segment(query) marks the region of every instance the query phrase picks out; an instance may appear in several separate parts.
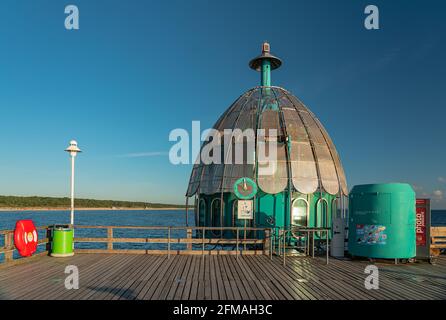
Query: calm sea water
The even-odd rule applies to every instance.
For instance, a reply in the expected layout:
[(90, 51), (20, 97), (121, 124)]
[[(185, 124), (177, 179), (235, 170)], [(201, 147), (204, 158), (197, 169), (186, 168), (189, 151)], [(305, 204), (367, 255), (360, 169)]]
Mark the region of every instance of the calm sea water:
[(446, 210), (432, 210), (431, 219), (432, 226), (446, 226)]
[[(88, 211), (75, 211), (75, 225), (130, 226), (185, 226), (185, 210), (108, 210), (100, 211), (90, 210)], [(29, 219), (33, 220), (36, 226), (41, 226), (57, 224), (66, 224), (70, 222), (70, 211), (12, 211), (10, 212), (0, 212), (0, 230), (10, 229), (14, 229), (16, 221), (22, 219)], [(193, 223), (192, 214), (188, 222)]]

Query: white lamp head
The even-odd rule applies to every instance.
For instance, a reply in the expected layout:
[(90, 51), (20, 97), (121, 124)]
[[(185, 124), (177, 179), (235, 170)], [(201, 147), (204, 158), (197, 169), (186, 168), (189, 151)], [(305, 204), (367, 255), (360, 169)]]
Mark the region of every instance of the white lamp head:
[(69, 146), (65, 151), (69, 152), (71, 156), (75, 157), (78, 154), (76, 153), (82, 152), (79, 148), (77, 144), (77, 141), (73, 140), (71, 140), (69, 144)]

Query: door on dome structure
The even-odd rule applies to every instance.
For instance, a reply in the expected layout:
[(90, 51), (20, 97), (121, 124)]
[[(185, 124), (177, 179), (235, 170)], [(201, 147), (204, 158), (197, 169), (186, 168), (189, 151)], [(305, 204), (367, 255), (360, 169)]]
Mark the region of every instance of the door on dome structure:
[(304, 227), (308, 226), (309, 205), (308, 204), (307, 200), (302, 198), (298, 198), (293, 201), (292, 212), (291, 222), (292, 226), (297, 226)]

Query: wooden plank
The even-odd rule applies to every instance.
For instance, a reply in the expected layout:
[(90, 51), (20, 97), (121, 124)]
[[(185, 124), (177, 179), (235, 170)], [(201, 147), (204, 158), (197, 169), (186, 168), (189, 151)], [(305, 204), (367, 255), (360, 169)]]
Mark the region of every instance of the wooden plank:
[(204, 300), (205, 295), (204, 278), (205, 271), (206, 267), (206, 260), (210, 259), (210, 257), (206, 256), (204, 256), (201, 260), (200, 267), (198, 275), (198, 281), (197, 290), (196, 299), (200, 300)]
[(205, 265), (205, 269), (206, 271), (204, 274), (204, 300), (210, 300), (211, 298), (211, 291), (210, 274), (210, 261), (212, 258), (212, 256), (210, 256), (204, 261)]
[(172, 281), (173, 281), (172, 285), (167, 292), (165, 296), (166, 301), (167, 300), (173, 300), (175, 296), (177, 290), (182, 290), (182, 288), (181, 284), (185, 285), (184, 284), (184, 279), (190, 264), (190, 256), (185, 256), (183, 260), (182, 266), (179, 268), (177, 273)]
[(242, 281), (243, 276), (242, 274), (242, 278), (237, 271), (239, 265), (235, 265), (234, 262), (236, 260), (235, 257), (225, 257), (226, 262), (225, 262), (228, 266), (234, 280), (238, 283), (237, 287), (240, 294), (241, 299), (244, 300), (248, 300), (249, 298), (248, 294), (246, 290)]
[(153, 258), (153, 256), (146, 255), (138, 258), (139, 262), (139, 267), (137, 264), (133, 272), (123, 279), (125, 280), (118, 285), (119, 289), (113, 293), (113, 297), (109, 298), (108, 296), (103, 299), (109, 299), (113, 300), (124, 299), (132, 300), (136, 298), (136, 293), (130, 288), (140, 280), (146, 269), (148, 264), (150, 263)]
[(236, 280), (228, 263), (227, 257), (225, 256), (221, 256), (223, 268), (224, 267), (226, 269), (226, 273), (228, 277), (229, 281), (229, 285), (228, 290), (229, 288), (232, 290), (232, 294), (235, 300), (242, 300), (242, 295), (241, 297), (240, 289), (237, 285)]
[[(308, 287), (318, 294), (320, 298), (324, 298), (325, 293), (316, 289), (321, 288), (326, 289), (329, 294), (337, 299), (359, 299), (355, 295), (351, 293), (350, 287), (344, 287), (342, 282), (338, 280), (343, 276), (334, 271), (333, 264), (325, 265), (325, 260), (323, 264), (320, 259), (303, 258), (305, 259), (294, 259), (291, 264), (284, 268), (289, 270), (290, 266), (294, 270), (298, 268), (296, 264), (299, 261), (299, 266), (306, 275), (306, 277), (302, 277), (303, 273), (298, 275), (304, 279), (309, 283), (315, 284), (315, 286)], [(357, 284), (363, 285), (363, 281)], [(351, 279), (347, 284), (352, 282)]]
[(174, 258), (176, 258), (177, 257), (173, 257), (170, 259), (165, 258), (166, 262), (162, 265), (162, 268), (158, 268), (157, 275), (154, 279), (147, 287), (144, 294), (143, 299), (157, 299), (157, 295), (158, 293), (162, 288), (163, 279), (168, 278), (168, 277), (175, 268), (177, 265), (178, 260)]
[(218, 256), (214, 256), (216, 257), (213, 257), (215, 268), (215, 276), (217, 284), (218, 296), (220, 300), (224, 300), (227, 298), (223, 282), (223, 280)]
[(174, 267), (169, 275), (166, 275), (161, 282), (162, 284), (157, 289), (154, 293), (152, 299), (158, 300), (162, 300), (166, 299), (166, 297), (170, 288), (173, 284), (178, 274), (183, 270), (184, 266), (184, 259), (186, 259), (187, 258), (183, 256), (179, 256), (170, 258), (176, 260), (174, 264)]
[(189, 272), (192, 266), (192, 262), (193, 258), (192, 256), (188, 256), (186, 261), (186, 265), (181, 276), (180, 282), (178, 283), (177, 288), (174, 293), (169, 296), (172, 300), (180, 300), (183, 294), (183, 291), (187, 281)]
[[(332, 259), (329, 265), (325, 265), (323, 258), (312, 258), (287, 257), (287, 266), (282, 265), (281, 257), (274, 257), (272, 261), (266, 256), (244, 256), (218, 255), (208, 255), (203, 258), (195, 255), (181, 255), (168, 257), (159, 255), (106, 254), (92, 255), (78, 254), (69, 258), (59, 259), (48, 257), (37, 258), (27, 263), (0, 269), (1, 298), (6, 299), (191, 299), (212, 299), (216, 300), (235, 299), (243, 300), (250, 299), (355, 299), (446, 299), (446, 260), (443, 256), (438, 259), (438, 264), (434, 266), (424, 263), (401, 265), (379, 264), (380, 278), (380, 290), (367, 290), (364, 286), (364, 267), (370, 263), (366, 261), (345, 261)], [(65, 275), (64, 270), (69, 263), (78, 266), (80, 273), (80, 290), (66, 290), (64, 284)]]
[(244, 259), (237, 259), (235, 260), (231, 262), (235, 265), (235, 271), (237, 272), (241, 282), (245, 290), (247, 295), (247, 299), (253, 300), (254, 299), (271, 299), (270, 295), (266, 292), (265, 288), (260, 284), (260, 280), (256, 278), (256, 277), (244, 262)]
[[(287, 299), (293, 300), (295, 299), (299, 300), (306, 299), (306, 295), (300, 295), (295, 292), (298, 290), (291, 288), (289, 283), (290, 279), (283, 280), (277, 273), (277, 269), (280, 265), (277, 265), (272, 269), (265, 267), (265, 264), (259, 264), (257, 260), (250, 257), (246, 257), (245, 259), (256, 271), (259, 275), (263, 275), (264, 278), (269, 280), (269, 283), (274, 286), (275, 290), (279, 292)], [(294, 285), (293, 283), (290, 284)]]
[[(111, 263), (103, 261), (106, 260), (111, 261), (112, 257), (102, 256), (92, 257), (84, 255), (82, 256), (77, 256), (66, 258), (54, 258), (48, 257), (48, 259), (55, 267), (52, 271), (40, 277), (39, 281), (35, 281), (35, 285), (38, 290), (32, 289), (31, 292), (27, 294), (26, 299), (59, 299), (61, 298), (68, 299), (82, 289), (84, 283), (85, 283), (87, 274), (96, 270), (101, 270), (104, 263)], [(79, 290), (67, 290), (65, 286), (65, 278), (68, 276), (65, 273), (65, 267), (69, 265), (74, 265), (78, 268), (79, 274)], [(45, 292), (44, 296), (42, 296), (42, 292)]]
[(196, 267), (199, 262), (199, 258), (192, 256), (191, 259), (191, 265), (189, 271), (187, 275), (186, 280), (183, 291), (181, 297), (178, 298), (184, 300), (189, 300), (190, 293), (192, 282), (193, 276), (195, 272)]
[(170, 260), (166, 263), (167, 258), (158, 256), (158, 260), (150, 269), (146, 271), (145, 275), (142, 277), (140, 282), (135, 290), (135, 299), (144, 299), (147, 293), (157, 284), (157, 280), (160, 275), (160, 272), (163, 271), (164, 273), (164, 269), (169, 262), (173, 262)]
[[(142, 290), (147, 287), (150, 287), (149, 283), (151, 283), (150, 281), (154, 279), (156, 275), (157, 271), (162, 265), (164, 262), (165, 264), (165, 258), (160, 256), (154, 256), (155, 258), (145, 270), (138, 281), (135, 284), (134, 288), (132, 288), (133, 292), (133, 299), (140, 299)], [(119, 299), (128, 299), (128, 297), (126, 297), (126, 293), (124, 293), (122, 297)]]
[[(117, 300), (121, 298), (123, 294), (127, 291), (132, 284), (139, 279), (141, 273), (143, 273), (147, 262), (147, 258), (151, 259), (149, 258), (152, 256), (145, 256), (141, 257), (138, 257), (132, 265), (126, 270), (126, 274), (115, 278), (110, 281), (108, 293), (100, 299), (107, 300)], [(129, 292), (128, 296), (132, 299), (133, 298), (133, 294)]]
[(114, 261), (109, 263), (106, 265), (104, 264), (99, 273), (94, 274), (90, 280), (83, 285), (83, 290), (76, 293), (77, 298), (86, 300), (91, 299), (100, 300), (110, 292), (115, 287), (114, 282), (117, 277), (125, 277), (126, 273), (130, 270), (131, 266), (137, 261), (138, 257), (130, 255), (128, 256), (114, 256)]
[[(407, 265), (407, 266), (402, 265), (394, 266), (396, 265), (378, 264), (380, 272), (380, 288), (384, 288), (387, 290), (376, 290), (380, 293), (384, 293), (387, 295), (391, 295), (396, 298), (403, 299), (410, 299), (410, 297), (416, 296), (419, 294), (418, 289), (419, 284), (413, 287), (407, 285), (404, 274), (414, 266)], [(361, 266), (358, 264), (352, 265), (348, 264), (344, 264), (343, 268), (348, 269), (357, 269)], [(401, 270), (401, 266), (405, 268), (405, 273), (396, 270)], [(390, 269), (395, 269), (395, 274), (389, 273)], [(360, 268), (357, 272), (364, 272)], [(362, 268), (364, 268), (366, 264), (365, 262)]]
[(219, 300), (218, 284), (216, 276), (216, 264), (215, 266), (216, 260), (216, 256), (211, 256), (209, 260), (210, 260), (209, 267), (209, 277), (211, 289), (211, 299), (214, 300)]
[(225, 294), (228, 300), (234, 300), (235, 298), (230, 285), (230, 280), (226, 272), (226, 269), (224, 265), (222, 256), (218, 256), (217, 259), (221, 274), (222, 278), (222, 283)]

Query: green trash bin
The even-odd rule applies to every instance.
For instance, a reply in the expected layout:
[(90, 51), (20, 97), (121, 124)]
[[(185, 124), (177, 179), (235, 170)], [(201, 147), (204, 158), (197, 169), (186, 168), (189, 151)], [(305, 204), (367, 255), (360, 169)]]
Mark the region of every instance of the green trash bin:
[(74, 242), (73, 244), (74, 233), (73, 228), (68, 225), (54, 225), (52, 228), (51, 256), (56, 257), (68, 257), (74, 255), (73, 248), (74, 250)]

